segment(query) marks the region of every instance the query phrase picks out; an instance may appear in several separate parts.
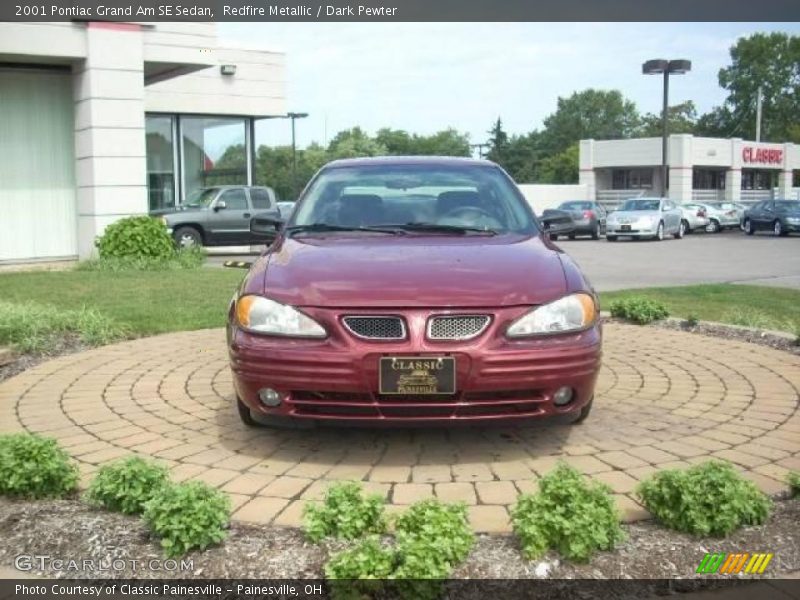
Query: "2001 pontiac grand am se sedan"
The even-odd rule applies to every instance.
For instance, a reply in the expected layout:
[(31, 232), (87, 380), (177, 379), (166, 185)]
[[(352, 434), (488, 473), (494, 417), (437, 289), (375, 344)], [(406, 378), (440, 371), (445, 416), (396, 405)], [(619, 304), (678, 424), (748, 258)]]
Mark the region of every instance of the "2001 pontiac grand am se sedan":
[(447, 158), (394, 158), (338, 160), (325, 166), (311, 181), (286, 225), (270, 217), (252, 219), (254, 233), (281, 230), (275, 242), (251, 268), (229, 307), (228, 346), (239, 411), (244, 423), (331, 421), (404, 423), (509, 420), (565, 414), (572, 421), (584, 420), (590, 411), (601, 358), (601, 332), (596, 295), (573, 261), (542, 235), (543, 227), (514, 183), (503, 170), (491, 162)]

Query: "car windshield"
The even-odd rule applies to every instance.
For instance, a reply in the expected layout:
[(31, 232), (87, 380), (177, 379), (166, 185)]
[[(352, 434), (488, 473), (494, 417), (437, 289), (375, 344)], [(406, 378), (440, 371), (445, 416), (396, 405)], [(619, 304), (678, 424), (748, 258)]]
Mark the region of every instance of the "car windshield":
[(211, 203), (218, 193), (218, 188), (201, 188), (191, 193), (187, 198), (184, 205), (190, 207), (209, 207)]
[(621, 211), (654, 211), (659, 210), (660, 204), (660, 200), (656, 199), (632, 199), (626, 201), (620, 208)]
[(591, 202), (573, 201), (568, 201), (570, 202), (565, 202), (560, 205), (558, 209), (567, 210), (591, 210), (593, 207)]
[(491, 165), (403, 164), (371, 164), (324, 169), (315, 179), (294, 212), (287, 229), (315, 229), (319, 231), (329, 231), (334, 228), (395, 228), (411, 231), (440, 234), (459, 233), (536, 233), (536, 227), (532, 212), (511, 181), (501, 170)]
[(800, 211), (800, 201), (780, 201), (775, 204), (777, 210), (783, 212), (793, 212)]

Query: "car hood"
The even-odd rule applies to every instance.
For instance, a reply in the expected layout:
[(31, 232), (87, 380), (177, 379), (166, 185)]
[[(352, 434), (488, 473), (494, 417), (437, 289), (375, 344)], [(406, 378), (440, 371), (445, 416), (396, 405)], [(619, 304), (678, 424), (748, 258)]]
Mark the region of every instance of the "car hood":
[(637, 220), (641, 218), (652, 218), (657, 217), (662, 213), (659, 211), (638, 210), (634, 211), (615, 211), (609, 215), (609, 218), (613, 217), (617, 219), (624, 218), (624, 219)]
[(168, 208), (152, 210), (148, 213), (152, 216), (164, 216), (168, 217), (172, 215), (179, 215), (183, 216), (189, 213), (204, 213), (209, 209), (197, 207), (184, 207), (180, 206), (178, 207)]
[(286, 238), (274, 248), (266, 263), (262, 293), (280, 302), (297, 306), (348, 307), (489, 307), (542, 304), (560, 297), (566, 290), (566, 280), (559, 251), (537, 237), (515, 236), (482, 237), (424, 236), (354, 238), (341, 236)]

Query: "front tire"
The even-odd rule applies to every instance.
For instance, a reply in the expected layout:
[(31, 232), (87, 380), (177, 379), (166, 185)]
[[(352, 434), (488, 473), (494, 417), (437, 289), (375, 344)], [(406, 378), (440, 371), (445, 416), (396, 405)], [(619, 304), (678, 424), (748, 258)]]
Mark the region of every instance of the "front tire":
[(788, 235), (788, 231), (785, 231), (782, 224), (783, 223), (779, 220), (774, 221), (773, 230), (775, 237), (783, 237)]
[(608, 235), (607, 233), (606, 238), (608, 242), (616, 242), (618, 238), (614, 235)]
[(236, 399), (237, 409), (239, 416), (241, 420), (247, 427), (251, 427), (255, 428), (261, 426), (253, 417), (250, 409), (247, 405), (243, 403), (241, 399), (237, 395)]
[(596, 224), (591, 236), (592, 240), (599, 240), (601, 235), (601, 227), (599, 221)]
[(744, 221), (744, 232), (748, 235), (752, 235), (755, 233), (752, 222), (749, 218)]
[(681, 221), (679, 225), (678, 231), (674, 234), (673, 234), (675, 239), (682, 239), (684, 236), (686, 230), (685, 229), (685, 221)]
[(711, 233), (718, 233), (721, 231), (721, 227), (718, 221), (714, 220), (711, 220), (707, 226), (706, 228), (706, 232)]
[(174, 239), (176, 244), (179, 248), (200, 247), (203, 245), (203, 241), (202, 236), (198, 230), (193, 227), (184, 226), (177, 229), (174, 234)]
[(576, 425), (581, 423), (585, 421), (588, 417), (591, 411), (593, 403), (593, 396), (588, 403), (580, 410), (574, 420), (571, 421), (570, 425)]
[(664, 225), (663, 221), (659, 223), (657, 231), (654, 239), (657, 241), (663, 241), (664, 237)]

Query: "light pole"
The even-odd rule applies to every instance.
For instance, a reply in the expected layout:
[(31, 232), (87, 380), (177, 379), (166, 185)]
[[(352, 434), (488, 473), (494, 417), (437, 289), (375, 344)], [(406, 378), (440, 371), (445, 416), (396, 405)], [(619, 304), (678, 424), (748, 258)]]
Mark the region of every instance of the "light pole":
[(642, 66), (642, 74), (663, 74), (663, 98), (662, 121), (662, 160), (661, 171), (662, 197), (666, 197), (667, 193), (668, 171), (667, 167), (668, 121), (668, 104), (669, 78), (670, 74), (683, 74), (691, 70), (691, 61), (683, 59), (672, 60), (660, 59), (653, 59), (645, 62)]
[(309, 116), (309, 113), (297, 112), (287, 112), (286, 118), (291, 119), (292, 145), (292, 192), (295, 197), (294, 200), (296, 200), (297, 192), (296, 165), (296, 148), (295, 125), (295, 120), (305, 118)]

